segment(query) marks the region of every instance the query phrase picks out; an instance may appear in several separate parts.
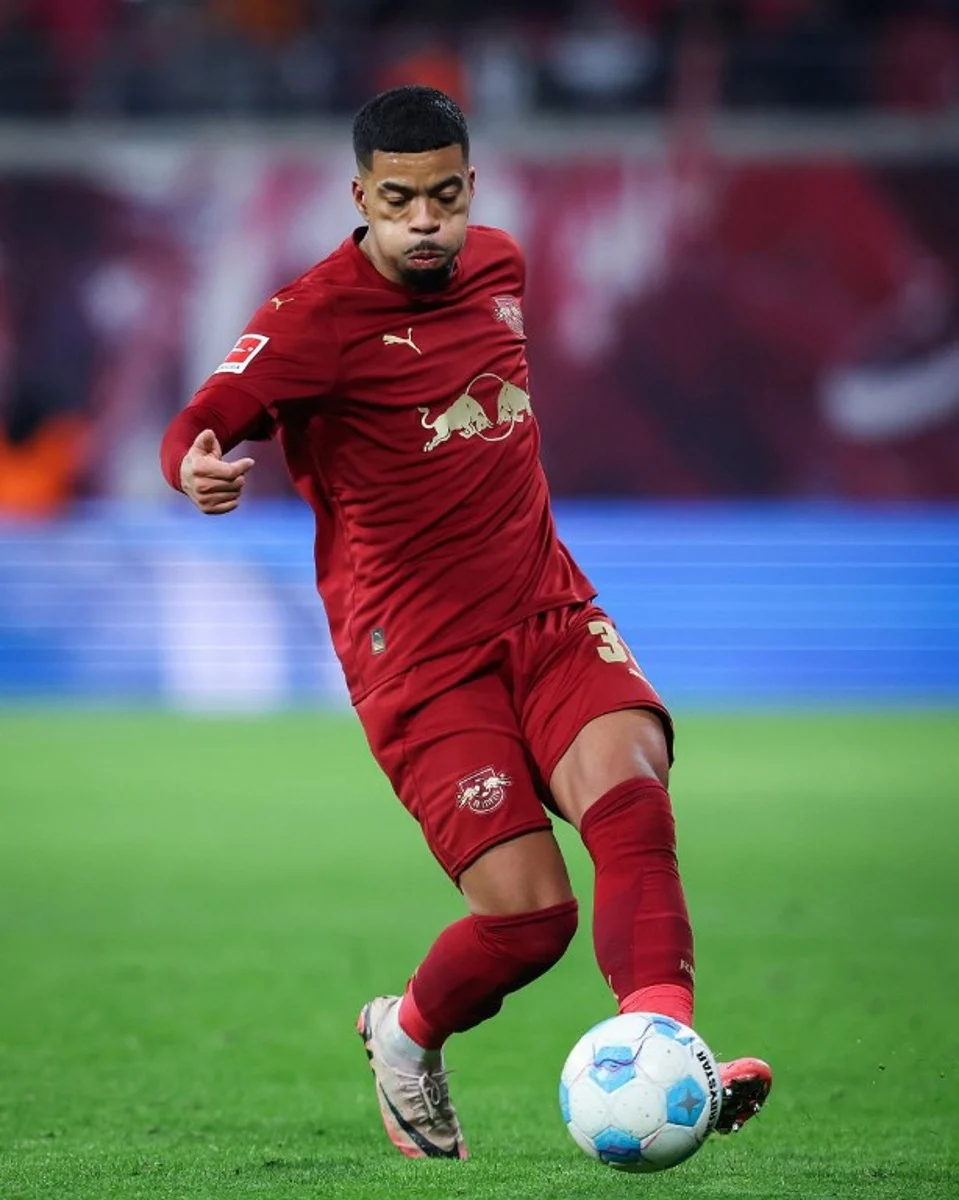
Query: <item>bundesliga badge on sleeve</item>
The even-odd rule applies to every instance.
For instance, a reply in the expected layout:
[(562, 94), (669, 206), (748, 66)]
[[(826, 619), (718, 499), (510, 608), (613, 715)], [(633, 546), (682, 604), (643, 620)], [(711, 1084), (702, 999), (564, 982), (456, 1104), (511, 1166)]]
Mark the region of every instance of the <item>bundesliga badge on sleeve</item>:
[(241, 374), (266, 345), (270, 340), (268, 336), (257, 334), (246, 334), (240, 338), (225, 359), (216, 369), (215, 373), (224, 373)]

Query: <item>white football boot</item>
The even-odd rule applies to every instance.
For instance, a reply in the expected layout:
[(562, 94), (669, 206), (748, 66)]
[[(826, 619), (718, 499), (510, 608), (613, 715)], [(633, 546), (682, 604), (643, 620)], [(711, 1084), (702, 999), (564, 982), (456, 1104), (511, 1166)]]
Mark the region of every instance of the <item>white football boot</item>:
[(395, 1021), (394, 1007), (400, 1004), (400, 996), (379, 996), (367, 1003), (360, 1013), (355, 1027), (363, 1042), (376, 1083), (378, 1101), (387, 1134), (399, 1151), (409, 1158), (441, 1158), (466, 1159), (468, 1155), (458, 1120), (449, 1096), (447, 1078), (441, 1051), (428, 1052), (424, 1060), (406, 1059), (391, 1046), (387, 1034), (390, 1020)]

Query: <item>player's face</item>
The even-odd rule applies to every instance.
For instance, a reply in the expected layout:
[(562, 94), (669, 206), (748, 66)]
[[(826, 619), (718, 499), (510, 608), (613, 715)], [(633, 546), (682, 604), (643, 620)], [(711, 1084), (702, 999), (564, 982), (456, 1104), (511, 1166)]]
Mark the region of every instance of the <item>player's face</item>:
[(461, 146), (452, 146), (429, 152), (406, 154), (376, 151), (369, 171), (362, 168), (353, 182), (354, 203), (370, 227), (363, 244), (375, 266), (388, 278), (420, 291), (436, 290), (448, 283), (455, 258), (464, 244), (470, 206), (475, 186), (475, 173), (465, 160)]

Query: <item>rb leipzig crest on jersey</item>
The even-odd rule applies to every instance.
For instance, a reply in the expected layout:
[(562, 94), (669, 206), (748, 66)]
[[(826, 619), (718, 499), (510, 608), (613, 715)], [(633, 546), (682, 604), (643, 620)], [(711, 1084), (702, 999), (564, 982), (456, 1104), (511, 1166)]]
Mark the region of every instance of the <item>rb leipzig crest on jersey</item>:
[(487, 766), (459, 781), (457, 788), (456, 808), (461, 809), (467, 808), (479, 815), (485, 815), (494, 811), (502, 805), (506, 797), (506, 788), (512, 783), (509, 777), (491, 767)]
[(524, 337), (524, 325), (521, 304), (519, 298), (509, 295), (493, 297), (494, 314), (497, 320), (502, 322), (519, 337)]

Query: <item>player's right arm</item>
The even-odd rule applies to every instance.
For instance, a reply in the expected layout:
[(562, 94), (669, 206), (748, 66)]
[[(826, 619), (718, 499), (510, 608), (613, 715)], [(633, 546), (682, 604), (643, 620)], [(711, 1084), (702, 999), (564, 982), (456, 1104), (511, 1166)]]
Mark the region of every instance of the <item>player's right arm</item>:
[(184, 453), (181, 431), (171, 426), (172, 446), (167, 450), (165, 438), (164, 472), (170, 482), (190, 499), (200, 511), (208, 515), (220, 515), (231, 511), (238, 505), (247, 473), (256, 464), (254, 459), (245, 457), (233, 462), (224, 461), (222, 445), (214, 431), (208, 427), (200, 431)]
[(161, 469), (171, 487), (186, 494), (199, 510), (209, 515), (219, 515), (233, 510), (238, 504), (247, 473), (254, 465), (253, 458), (244, 458), (232, 463), (224, 461), (224, 455), (243, 441), (267, 439), (272, 432), (268, 413), (254, 397), (235, 388), (224, 387), (216, 389), (202, 388), (186, 408), (175, 416), (166, 430), (160, 449)]
[(310, 297), (300, 280), (297, 285), (275, 297), (258, 311), (225, 360), (166, 429), (160, 451), (161, 469), (171, 487), (186, 494), (200, 511), (213, 516), (229, 512), (238, 506), (247, 474), (254, 465), (252, 457), (228, 463), (223, 457), (243, 441), (271, 438), (288, 405), (311, 399), (319, 400), (330, 391), (336, 374), (338, 349), (331, 320), (318, 320), (317, 297)]

